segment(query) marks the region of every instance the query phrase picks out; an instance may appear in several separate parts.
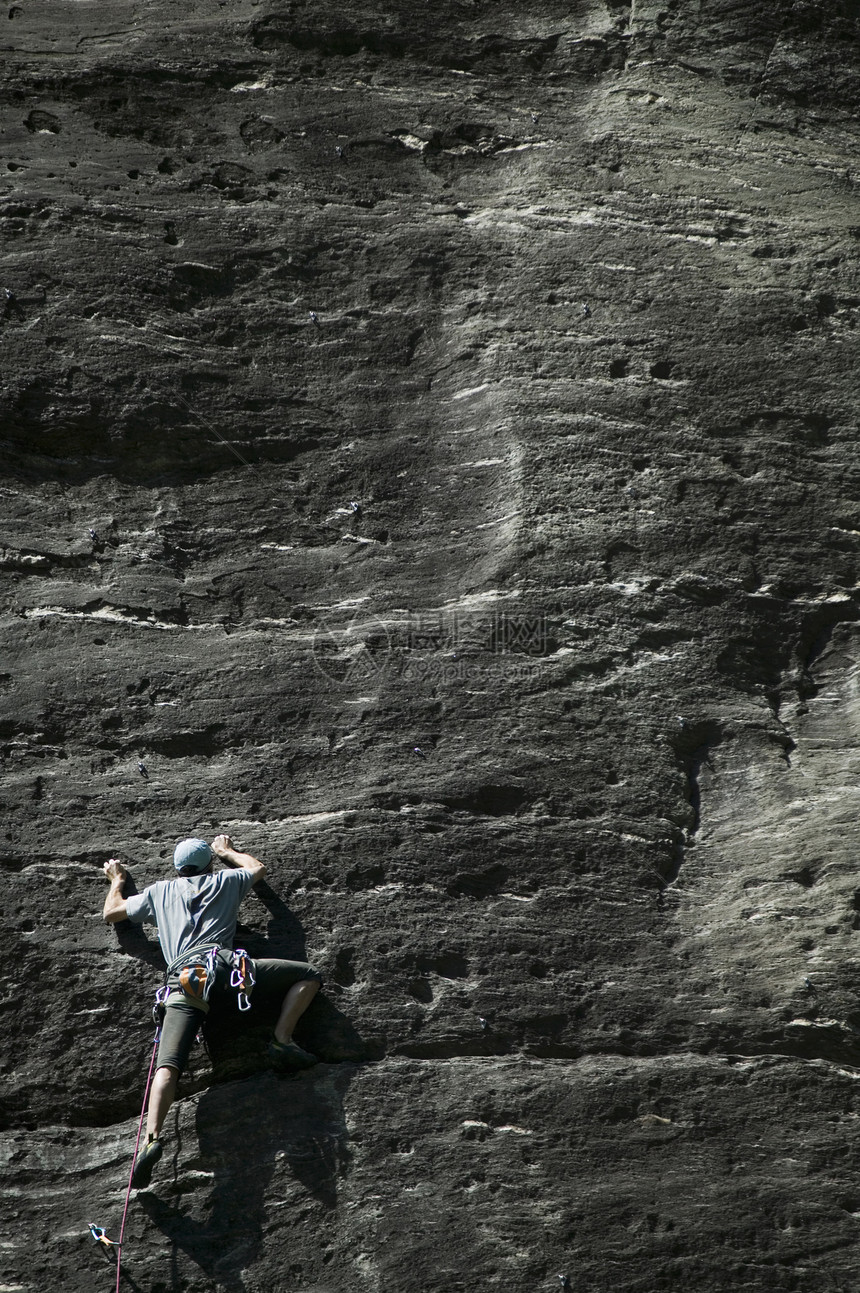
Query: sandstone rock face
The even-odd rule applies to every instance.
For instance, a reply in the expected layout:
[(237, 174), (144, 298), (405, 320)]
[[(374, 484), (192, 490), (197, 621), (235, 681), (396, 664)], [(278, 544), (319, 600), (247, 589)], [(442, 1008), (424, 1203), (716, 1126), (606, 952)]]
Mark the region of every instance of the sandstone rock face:
[(252, 952), (311, 957), (327, 977), (300, 1035), (324, 1062), (297, 1078), (267, 1071), (265, 1014), (215, 1020), (182, 1085), (153, 1187), (133, 1198), (123, 1262), (125, 1287), (150, 1293), (453, 1293), (458, 1290), (854, 1289), (860, 1192), (856, 1130), (857, 1034), (858, 581), (860, 470), (856, 462), (858, 13), (851, 0), (663, 0), (310, 4), (300, 0), (106, 0), (98, 5), (18, 0), (3, 19), (3, 430), (1, 735), (4, 761), (2, 1290), (110, 1290), (116, 1275), (86, 1227), (118, 1228), (151, 1042), (150, 1003), (163, 966), (152, 933), (102, 923), (103, 861), (120, 855), (139, 888), (167, 875), (176, 838), (225, 830), (269, 865), (268, 881), (245, 901), (239, 940)]

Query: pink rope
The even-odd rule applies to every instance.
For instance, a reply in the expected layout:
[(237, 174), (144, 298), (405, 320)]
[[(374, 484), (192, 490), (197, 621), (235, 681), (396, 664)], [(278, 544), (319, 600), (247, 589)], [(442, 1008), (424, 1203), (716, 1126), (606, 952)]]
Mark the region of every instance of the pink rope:
[(144, 1095), (143, 1104), (140, 1117), (128, 1185), (126, 1192), (119, 1237), (117, 1244), (117, 1264), (116, 1293), (120, 1291), (122, 1246), (132, 1185), (132, 1181), (147, 1105), (161, 1030), (159, 1026), (156, 1032)]

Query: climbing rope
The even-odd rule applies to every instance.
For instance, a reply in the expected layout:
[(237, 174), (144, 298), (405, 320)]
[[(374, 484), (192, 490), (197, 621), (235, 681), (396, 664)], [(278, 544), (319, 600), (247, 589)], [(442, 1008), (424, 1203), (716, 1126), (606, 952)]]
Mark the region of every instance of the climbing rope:
[(157, 1001), (153, 1014), (156, 1020), (156, 1031), (145, 1089), (125, 1198), (118, 1241), (108, 1239), (105, 1229), (89, 1222), (89, 1229), (93, 1239), (101, 1245), (107, 1254), (114, 1248), (117, 1253), (116, 1293), (120, 1291), (122, 1247), (135, 1165), (145, 1117), (161, 1031), (161, 1018), (157, 1013), (161, 1001)]

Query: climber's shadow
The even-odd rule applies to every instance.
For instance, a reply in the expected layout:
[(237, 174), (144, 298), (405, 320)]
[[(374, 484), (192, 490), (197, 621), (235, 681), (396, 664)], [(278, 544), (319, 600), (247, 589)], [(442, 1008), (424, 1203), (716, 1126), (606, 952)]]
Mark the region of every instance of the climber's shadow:
[[(216, 1081), (247, 1076), (266, 1066), (265, 1050), (280, 1009), (281, 998), (263, 996), (259, 991), (252, 996), (253, 1008), (241, 1016), (232, 1004), (211, 1013), (205, 1027), (206, 1044)], [(367, 1045), (348, 1019), (334, 1004), (324, 986), (296, 1027), (296, 1041), (327, 1062), (359, 1061), (380, 1058), (377, 1050)], [(244, 947), (252, 958), (271, 957), (303, 962), (308, 961), (304, 928), (296, 915), (264, 880), (255, 887), (254, 893), (267, 910), (268, 920), (265, 932), (240, 923), (237, 927), (236, 945)]]
[[(283, 956), (289, 959), (305, 960), (305, 938), (303, 926), (295, 914), (264, 879), (254, 887), (253, 893), (266, 909), (269, 918), (265, 936), (266, 954), (270, 956)], [(246, 930), (249, 940), (259, 939), (260, 935), (255, 935)]]
[[(279, 1207), (295, 1208), (306, 1222), (310, 1205), (322, 1214), (335, 1206), (338, 1180), (349, 1168), (349, 1155), (343, 1103), (345, 1094), (357, 1066), (346, 1065), (285, 1077), (268, 1074), (239, 1085), (211, 1087), (198, 1098), (195, 1124), (198, 1151), (183, 1142), (179, 1116), (174, 1161), (162, 1160), (156, 1192), (143, 1192), (139, 1197), (145, 1212), (172, 1244), (172, 1289), (185, 1287), (180, 1254), (184, 1254), (224, 1293), (245, 1293), (243, 1274), (263, 1253), (267, 1197), (277, 1196)], [(198, 1207), (193, 1200), (200, 1178), (213, 1183)], [(172, 1170), (173, 1186), (167, 1181)]]

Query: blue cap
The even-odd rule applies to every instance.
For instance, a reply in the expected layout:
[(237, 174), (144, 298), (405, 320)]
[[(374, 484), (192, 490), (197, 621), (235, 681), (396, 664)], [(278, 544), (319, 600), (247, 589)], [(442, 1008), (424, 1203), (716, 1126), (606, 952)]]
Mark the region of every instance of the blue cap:
[(208, 867), (214, 856), (210, 847), (205, 841), (197, 838), (188, 838), (177, 844), (174, 853), (174, 866), (178, 871), (186, 867), (192, 867), (200, 873)]

